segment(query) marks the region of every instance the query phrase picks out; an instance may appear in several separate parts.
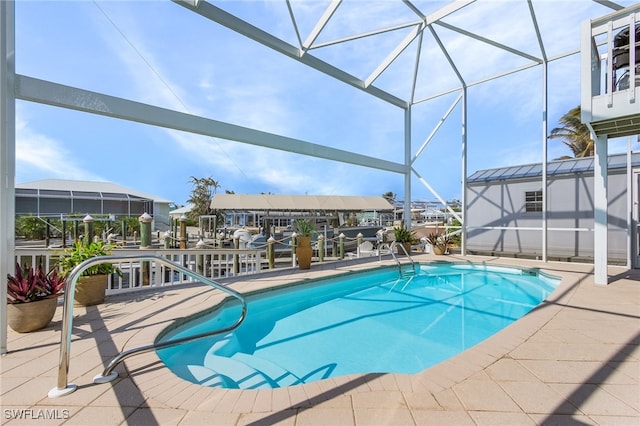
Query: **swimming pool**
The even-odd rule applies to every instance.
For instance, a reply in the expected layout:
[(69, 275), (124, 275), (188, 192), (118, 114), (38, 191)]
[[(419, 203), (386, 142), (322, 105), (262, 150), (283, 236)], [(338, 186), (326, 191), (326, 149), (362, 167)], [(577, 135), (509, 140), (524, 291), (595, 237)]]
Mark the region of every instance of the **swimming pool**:
[[(436, 264), (418, 264), (414, 273), (411, 269), (381, 268), (311, 281), (247, 296), (248, 315), (242, 325), (232, 333), (203, 339), (156, 351), (160, 358), (175, 374), (191, 382), (213, 387), (251, 389), (285, 387), (348, 374), (371, 373), (416, 373), (447, 359), (471, 347), (517, 320), (542, 302), (559, 283), (559, 279), (528, 270), (472, 264)], [(238, 302), (231, 302), (204, 315), (200, 315), (161, 336), (160, 342), (226, 326), (234, 322), (240, 313)]]

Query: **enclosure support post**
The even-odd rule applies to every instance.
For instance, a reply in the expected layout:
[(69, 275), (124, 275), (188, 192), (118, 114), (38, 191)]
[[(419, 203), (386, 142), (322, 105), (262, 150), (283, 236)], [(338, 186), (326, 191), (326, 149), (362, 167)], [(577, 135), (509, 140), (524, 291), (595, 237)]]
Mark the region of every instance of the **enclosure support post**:
[(403, 208), (404, 212), (403, 216), (404, 224), (408, 229), (411, 229), (411, 176), (412, 178), (411, 169), (411, 162), (412, 158), (411, 153), (411, 108), (410, 106), (405, 109), (404, 120), (404, 163), (405, 167), (404, 176), (404, 203)]
[(597, 136), (593, 134), (595, 148), (594, 165), (594, 274), (594, 280), (595, 284), (604, 285), (608, 285), (608, 273), (607, 269), (608, 259), (608, 219), (607, 215), (608, 199), (607, 191), (608, 173), (607, 159), (608, 159), (607, 135), (601, 135)]
[(542, 261), (547, 263), (548, 235), (548, 229), (547, 216), (548, 202), (547, 155), (547, 146), (548, 124), (547, 118), (548, 98), (548, 73), (547, 75), (548, 68), (547, 63), (545, 60), (542, 65), (543, 76), (542, 79), (542, 131), (543, 135), (542, 148), (542, 216)]
[(467, 241), (467, 199), (466, 195), (467, 181), (467, 168), (468, 164), (467, 159), (467, 140), (467, 86), (463, 84), (462, 109), (461, 123), (462, 131), (462, 177), (461, 206), (462, 214), (461, 227), (461, 255), (466, 257)]
[[(13, 0), (0, 1), (0, 181), (0, 254), (0, 277), (6, 277), (10, 271), (9, 266), (14, 264), (15, 226), (15, 96), (14, 87), (15, 65), (15, 5)], [(7, 354), (7, 289), (3, 282), (0, 286), (0, 354)]]

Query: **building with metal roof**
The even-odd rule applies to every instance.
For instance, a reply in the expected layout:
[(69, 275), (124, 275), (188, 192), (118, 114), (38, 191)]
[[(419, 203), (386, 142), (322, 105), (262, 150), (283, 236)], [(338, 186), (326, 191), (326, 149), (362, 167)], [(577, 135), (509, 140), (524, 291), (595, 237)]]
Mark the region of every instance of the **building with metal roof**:
[(15, 209), (16, 215), (32, 215), (40, 217), (61, 217), (76, 214), (105, 215), (113, 216), (114, 220), (125, 217), (138, 217), (146, 212), (154, 218), (155, 225), (169, 225), (169, 209), (171, 201), (166, 199), (109, 182), (101, 182), (55, 179), (38, 180), (15, 185)]
[(286, 226), (292, 218), (306, 216), (321, 217), (329, 221), (334, 220), (336, 226), (344, 224), (350, 215), (354, 217), (356, 213), (360, 214), (360, 221), (364, 220), (366, 213), (372, 214), (365, 218), (379, 222), (382, 215), (392, 222), (394, 206), (385, 197), (367, 196), (296, 195), (252, 194), (215, 194), (211, 203), (211, 209), (224, 211), (227, 216), (227, 225), (239, 225), (262, 226), (261, 220), (265, 218), (277, 221), (279, 226)]
[[(546, 220), (548, 240), (548, 258), (569, 261), (594, 261), (594, 197), (593, 193), (594, 157), (549, 161), (547, 175), (547, 202), (544, 210), (542, 194), (542, 164), (535, 164), (480, 170), (469, 176), (466, 194), (468, 202), (466, 221), (467, 227), (467, 248), (471, 253), (534, 258), (542, 258), (543, 234), (543, 212)], [(608, 254), (610, 263), (639, 265), (637, 241), (637, 225), (635, 233), (629, 232), (637, 224), (640, 170), (640, 153), (633, 153), (629, 158), (626, 154), (612, 155), (608, 158)]]
[(211, 209), (228, 210), (251, 210), (274, 211), (369, 211), (377, 210), (382, 211), (392, 211), (394, 206), (383, 197), (367, 196), (343, 196), (321, 195), (291, 195), (253, 194), (249, 195), (233, 194), (217, 194), (212, 198)]

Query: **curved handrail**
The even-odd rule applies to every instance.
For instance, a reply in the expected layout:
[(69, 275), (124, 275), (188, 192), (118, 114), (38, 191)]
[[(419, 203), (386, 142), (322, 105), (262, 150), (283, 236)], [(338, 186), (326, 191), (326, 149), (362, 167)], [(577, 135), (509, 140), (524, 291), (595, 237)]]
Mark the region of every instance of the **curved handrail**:
[(399, 246), (401, 247), (405, 254), (409, 259), (411, 262), (414, 273), (415, 273), (415, 263), (414, 261), (403, 244), (399, 244), (397, 241), (393, 241), (390, 246), (390, 250), (389, 251), (391, 252), (392, 256), (398, 265), (399, 270), (400, 274), (402, 272), (401, 268), (401, 264), (394, 252), (394, 247)]
[(68, 383), (68, 377), (72, 328), (73, 322), (73, 308), (74, 294), (77, 281), (83, 271), (89, 267), (103, 263), (127, 262), (132, 260), (147, 261), (154, 261), (177, 270), (190, 277), (203, 282), (239, 300), (242, 307), (241, 315), (236, 322), (228, 327), (191, 336), (145, 346), (120, 353), (112, 360), (104, 371), (102, 376), (98, 375), (93, 380), (97, 383), (110, 381), (117, 377), (117, 373), (112, 373), (113, 368), (120, 362), (134, 354), (146, 352), (159, 348), (171, 346), (180, 343), (230, 331), (238, 327), (245, 320), (247, 309), (245, 299), (241, 294), (182, 266), (157, 255), (110, 255), (91, 258), (77, 265), (71, 272), (67, 280), (67, 285), (64, 293), (62, 333), (60, 348), (57, 387), (50, 390), (48, 396), (52, 398), (66, 395), (75, 391), (76, 385)]

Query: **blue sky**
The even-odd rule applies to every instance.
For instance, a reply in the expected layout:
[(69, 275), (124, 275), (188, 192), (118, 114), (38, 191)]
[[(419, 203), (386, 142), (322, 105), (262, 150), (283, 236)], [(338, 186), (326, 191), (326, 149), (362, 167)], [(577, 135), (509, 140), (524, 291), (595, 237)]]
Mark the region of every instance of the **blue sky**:
[[(403, 111), (283, 56), (168, 1), (16, 1), (16, 73), (142, 102), (398, 162), (402, 162)], [(16, 183), (52, 178), (109, 181), (185, 204), (191, 189), (190, 177), (212, 177), (220, 183), (219, 191), (231, 190), (237, 193), (376, 195), (391, 191), (403, 198), (403, 179), (400, 175), (165, 129), (20, 101), (16, 104)], [(541, 161), (541, 69), (537, 67), (468, 89), (468, 171)], [(489, 38), (507, 40), (525, 51), (538, 55), (532, 33), (523, 29), (528, 24), (526, 1), (479, 1), (446, 21)], [(443, 199), (461, 198), (460, 108), (458, 104), (414, 166)], [(584, 1), (533, 1), (550, 56), (579, 46), (579, 22), (611, 12), (603, 6)], [(399, 2), (385, 1), (345, 1), (318, 41), (325, 41), (403, 22), (409, 12)], [(399, 31), (311, 52), (324, 60), (340, 66), (359, 77), (366, 77), (405, 35)], [(295, 45), (297, 41), (285, 1), (211, 2)], [(579, 104), (579, 55), (575, 55), (549, 64), (549, 130), (557, 125), (559, 116)], [(451, 51), (470, 82), (523, 64), (521, 58), (471, 43)], [(424, 39), (425, 56), (415, 95), (421, 98), (456, 85), (455, 77), (440, 58), (433, 40)], [(413, 107), (412, 145), (415, 154), (456, 98), (456, 92)], [(410, 90), (411, 44), (404, 55), (375, 83), (402, 98)], [(327, 5), (327, 1), (293, 1), (292, 6), (303, 40)], [(414, 177), (412, 199), (433, 200), (434, 196)], [(570, 153), (558, 140), (549, 142), (549, 159)], [(426, 10), (435, 10), (448, 2), (415, 1)], [(451, 47), (462, 41), (441, 31), (442, 42)], [(610, 152), (624, 152), (626, 140), (611, 142)], [(633, 1), (618, 1), (625, 7)]]

